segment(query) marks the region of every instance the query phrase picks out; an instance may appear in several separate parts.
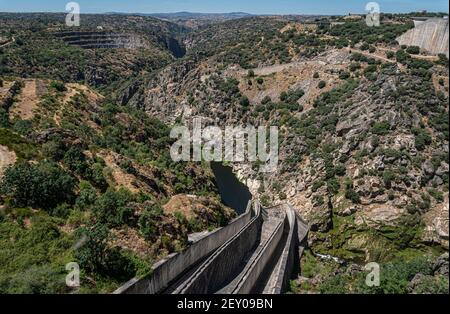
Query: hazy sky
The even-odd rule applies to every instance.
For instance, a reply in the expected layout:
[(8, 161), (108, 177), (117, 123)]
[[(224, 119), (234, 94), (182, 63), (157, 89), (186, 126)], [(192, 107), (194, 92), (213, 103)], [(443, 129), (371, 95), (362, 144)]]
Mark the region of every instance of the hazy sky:
[[(78, 0), (82, 13), (126, 12), (139, 13), (174, 12), (184, 11), (197, 12), (243, 12), (259, 14), (332, 14), (363, 13), (365, 6), (371, 0), (254, 0), (125, 0)], [(67, 0), (0, 0), (0, 12), (64, 12)], [(423, 10), (449, 12), (448, 0), (378, 0), (382, 12), (407, 12)]]

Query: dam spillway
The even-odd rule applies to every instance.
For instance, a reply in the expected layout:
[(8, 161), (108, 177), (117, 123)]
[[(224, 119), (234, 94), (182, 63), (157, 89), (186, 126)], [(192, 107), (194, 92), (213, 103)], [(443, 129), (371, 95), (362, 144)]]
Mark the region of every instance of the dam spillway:
[(289, 204), (283, 204), (268, 208), (262, 208), (258, 200), (253, 200), (248, 203), (246, 212), (239, 216), (228, 225), (213, 231), (198, 239), (183, 251), (171, 255), (154, 265), (151, 274), (142, 278), (134, 278), (116, 290), (114, 294), (247, 294), (252, 293), (279, 294), (284, 292), (288, 286), (292, 274), (306, 245), (309, 226), (296, 212)]
[(444, 54), (449, 58), (449, 20), (446, 18), (429, 18), (429, 19), (415, 23), (415, 27), (397, 38), (397, 42), (401, 45), (413, 46), (417, 46), (432, 54)]
[(110, 49), (119, 48), (134, 49), (146, 47), (146, 43), (140, 36), (134, 35), (101, 31), (81, 31), (77, 32), (73, 31), (68, 31), (64, 32), (61, 32), (54, 34), (61, 39), (67, 44), (77, 46), (86, 49), (92, 49), (103, 48)]

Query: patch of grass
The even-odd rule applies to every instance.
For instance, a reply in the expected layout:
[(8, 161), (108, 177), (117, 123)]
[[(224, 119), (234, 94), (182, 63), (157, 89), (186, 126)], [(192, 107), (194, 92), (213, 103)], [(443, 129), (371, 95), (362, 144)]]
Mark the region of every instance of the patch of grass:
[(39, 152), (36, 146), (18, 134), (8, 129), (0, 128), (0, 145), (6, 146), (11, 150), (15, 152), (17, 156), (19, 161), (34, 159), (39, 157)]

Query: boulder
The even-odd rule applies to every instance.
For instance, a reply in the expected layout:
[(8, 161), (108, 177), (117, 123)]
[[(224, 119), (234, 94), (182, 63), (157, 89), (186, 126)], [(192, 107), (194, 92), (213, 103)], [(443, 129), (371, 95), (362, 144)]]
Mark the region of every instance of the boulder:
[(434, 275), (439, 275), (448, 276), (449, 274), (449, 253), (444, 253), (436, 260), (433, 266), (433, 271)]
[(370, 227), (377, 229), (385, 225), (390, 226), (396, 226), (400, 219), (402, 215), (406, 214), (406, 209), (396, 207), (388, 204), (373, 204), (365, 207), (360, 211), (356, 213), (355, 220), (355, 225), (362, 225), (366, 224)]
[(439, 244), (448, 250), (449, 246), (449, 203), (448, 194), (447, 194), (443, 203), (437, 205), (428, 212), (423, 215), (422, 219), (425, 225), (424, 232), (422, 238), (424, 242)]

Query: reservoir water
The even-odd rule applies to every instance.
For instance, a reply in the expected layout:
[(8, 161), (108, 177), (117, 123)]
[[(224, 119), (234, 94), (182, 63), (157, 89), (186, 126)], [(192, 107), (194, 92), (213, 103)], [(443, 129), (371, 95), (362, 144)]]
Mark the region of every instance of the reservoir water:
[(218, 188), (222, 198), (222, 202), (229, 207), (234, 209), (237, 213), (239, 215), (245, 212), (247, 205), (249, 200), (251, 200), (252, 196), (247, 186), (240, 182), (234, 174), (231, 167), (222, 165), (221, 163), (215, 162), (211, 162), (211, 168), (214, 174)]

